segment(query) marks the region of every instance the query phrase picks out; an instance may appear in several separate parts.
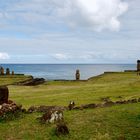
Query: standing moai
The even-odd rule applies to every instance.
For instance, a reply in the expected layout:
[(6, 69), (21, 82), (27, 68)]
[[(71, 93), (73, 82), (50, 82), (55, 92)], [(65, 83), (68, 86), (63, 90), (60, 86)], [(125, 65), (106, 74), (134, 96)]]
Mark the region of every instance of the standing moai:
[(78, 70), (76, 70), (76, 75), (75, 73), (76, 80), (80, 80), (80, 71)]
[(14, 75), (14, 71), (12, 71), (12, 75)]
[(6, 86), (0, 86), (0, 105), (4, 103), (7, 103), (8, 102), (9, 92), (8, 87)]
[(2, 66), (0, 69), (0, 75), (4, 75), (4, 68)]
[(10, 75), (10, 69), (8, 67), (6, 70), (6, 75)]
[(140, 60), (137, 60), (137, 75), (140, 75)]

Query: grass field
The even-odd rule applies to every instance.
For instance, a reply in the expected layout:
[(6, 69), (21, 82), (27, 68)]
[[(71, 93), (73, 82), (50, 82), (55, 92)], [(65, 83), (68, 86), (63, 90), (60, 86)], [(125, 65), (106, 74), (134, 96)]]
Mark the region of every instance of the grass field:
[[(140, 103), (136, 103), (134, 104), (118, 105), (106, 108), (101, 108), (91, 109), (76, 111), (64, 111), (64, 117), (70, 130), (70, 135), (63, 137), (55, 137), (54, 132), (55, 125), (41, 124), (35, 119), (41, 115), (40, 113), (26, 114), (23, 118), (8, 122), (4, 123), (0, 123), (0, 140), (21, 140), (19, 139), (27, 140), (53, 140), (57, 139), (64, 140), (112, 140), (140, 140)], [(23, 107), (27, 108), (33, 105), (65, 105), (67, 106), (70, 100), (74, 100), (77, 106), (78, 105), (89, 103), (97, 103), (102, 102), (100, 98), (106, 97), (110, 97), (110, 99), (114, 101), (122, 99), (131, 99), (140, 97), (140, 77), (135, 74), (137, 73), (128, 72), (124, 73), (108, 73), (92, 78), (87, 81), (49, 81), (42, 85), (31, 87), (23, 86), (9, 85), (10, 99), (18, 103), (23, 105)], [(6, 84), (10, 84), (27, 79), (28, 77), (21, 76), (17, 77), (10, 77), (0, 77), (0, 85)]]

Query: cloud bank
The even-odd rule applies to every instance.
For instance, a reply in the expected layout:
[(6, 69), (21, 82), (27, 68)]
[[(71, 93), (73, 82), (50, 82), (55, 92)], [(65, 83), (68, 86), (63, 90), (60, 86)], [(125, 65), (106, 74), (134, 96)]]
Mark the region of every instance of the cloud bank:
[(6, 60), (10, 58), (10, 56), (6, 53), (0, 52), (0, 60)]
[(25, 25), (32, 26), (32, 25), (39, 28), (43, 25), (49, 26), (56, 25), (54, 26), (62, 25), (70, 27), (75, 29), (79, 28), (80, 29), (88, 29), (94, 31), (100, 31), (105, 30), (118, 31), (120, 28), (120, 22), (119, 17), (124, 14), (127, 10), (128, 8), (128, 4), (122, 0), (23, 0), (19, 1), (15, 0), (13, 0), (13, 3), (8, 3), (7, 5), (5, 1), (5, 12), (0, 12), (1, 25), (2, 24), (8, 22), (11, 24)]
[(71, 2), (67, 1), (65, 4), (64, 8), (59, 8), (57, 14), (58, 12), (58, 16), (62, 16), (65, 18), (66, 18), (67, 23), (72, 27), (81, 27), (86, 28), (97, 31), (100, 31), (104, 29), (108, 29), (114, 31), (118, 31), (120, 28), (120, 24), (119, 17), (124, 14), (127, 10), (128, 9), (128, 5), (127, 3), (122, 1), (122, 0), (81, 0), (71, 0)]

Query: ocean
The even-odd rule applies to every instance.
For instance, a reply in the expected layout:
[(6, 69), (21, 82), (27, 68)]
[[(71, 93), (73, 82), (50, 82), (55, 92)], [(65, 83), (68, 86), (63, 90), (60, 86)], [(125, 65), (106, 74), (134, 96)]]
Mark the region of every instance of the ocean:
[(80, 71), (81, 79), (84, 80), (90, 78), (90, 77), (99, 75), (105, 72), (106, 71), (121, 71), (119, 72), (126, 70), (136, 70), (136, 64), (0, 64), (0, 66), (4, 67), (5, 68), (10, 68), (11, 72), (13, 70), (14, 72), (18, 74), (22, 74), (31, 75), (35, 77), (44, 78), (47, 80), (63, 79), (67, 80), (71, 80), (75, 79), (75, 73), (78, 68)]

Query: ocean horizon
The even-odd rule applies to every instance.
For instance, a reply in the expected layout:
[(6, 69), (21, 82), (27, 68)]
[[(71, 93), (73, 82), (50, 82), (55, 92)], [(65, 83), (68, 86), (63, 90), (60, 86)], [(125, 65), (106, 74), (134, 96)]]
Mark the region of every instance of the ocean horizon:
[(96, 76), (102, 74), (107, 71), (114, 71), (121, 72), (125, 70), (136, 70), (136, 64), (0, 64), (0, 66), (4, 67), (4, 69), (9, 68), (10, 70), (15, 72), (15, 74), (20, 74), (31, 75), (35, 77), (44, 78), (47, 80), (58, 80), (62, 79), (69, 80), (74, 80), (75, 78), (75, 73), (78, 68), (80, 70), (81, 80), (85, 80), (91, 77)]

